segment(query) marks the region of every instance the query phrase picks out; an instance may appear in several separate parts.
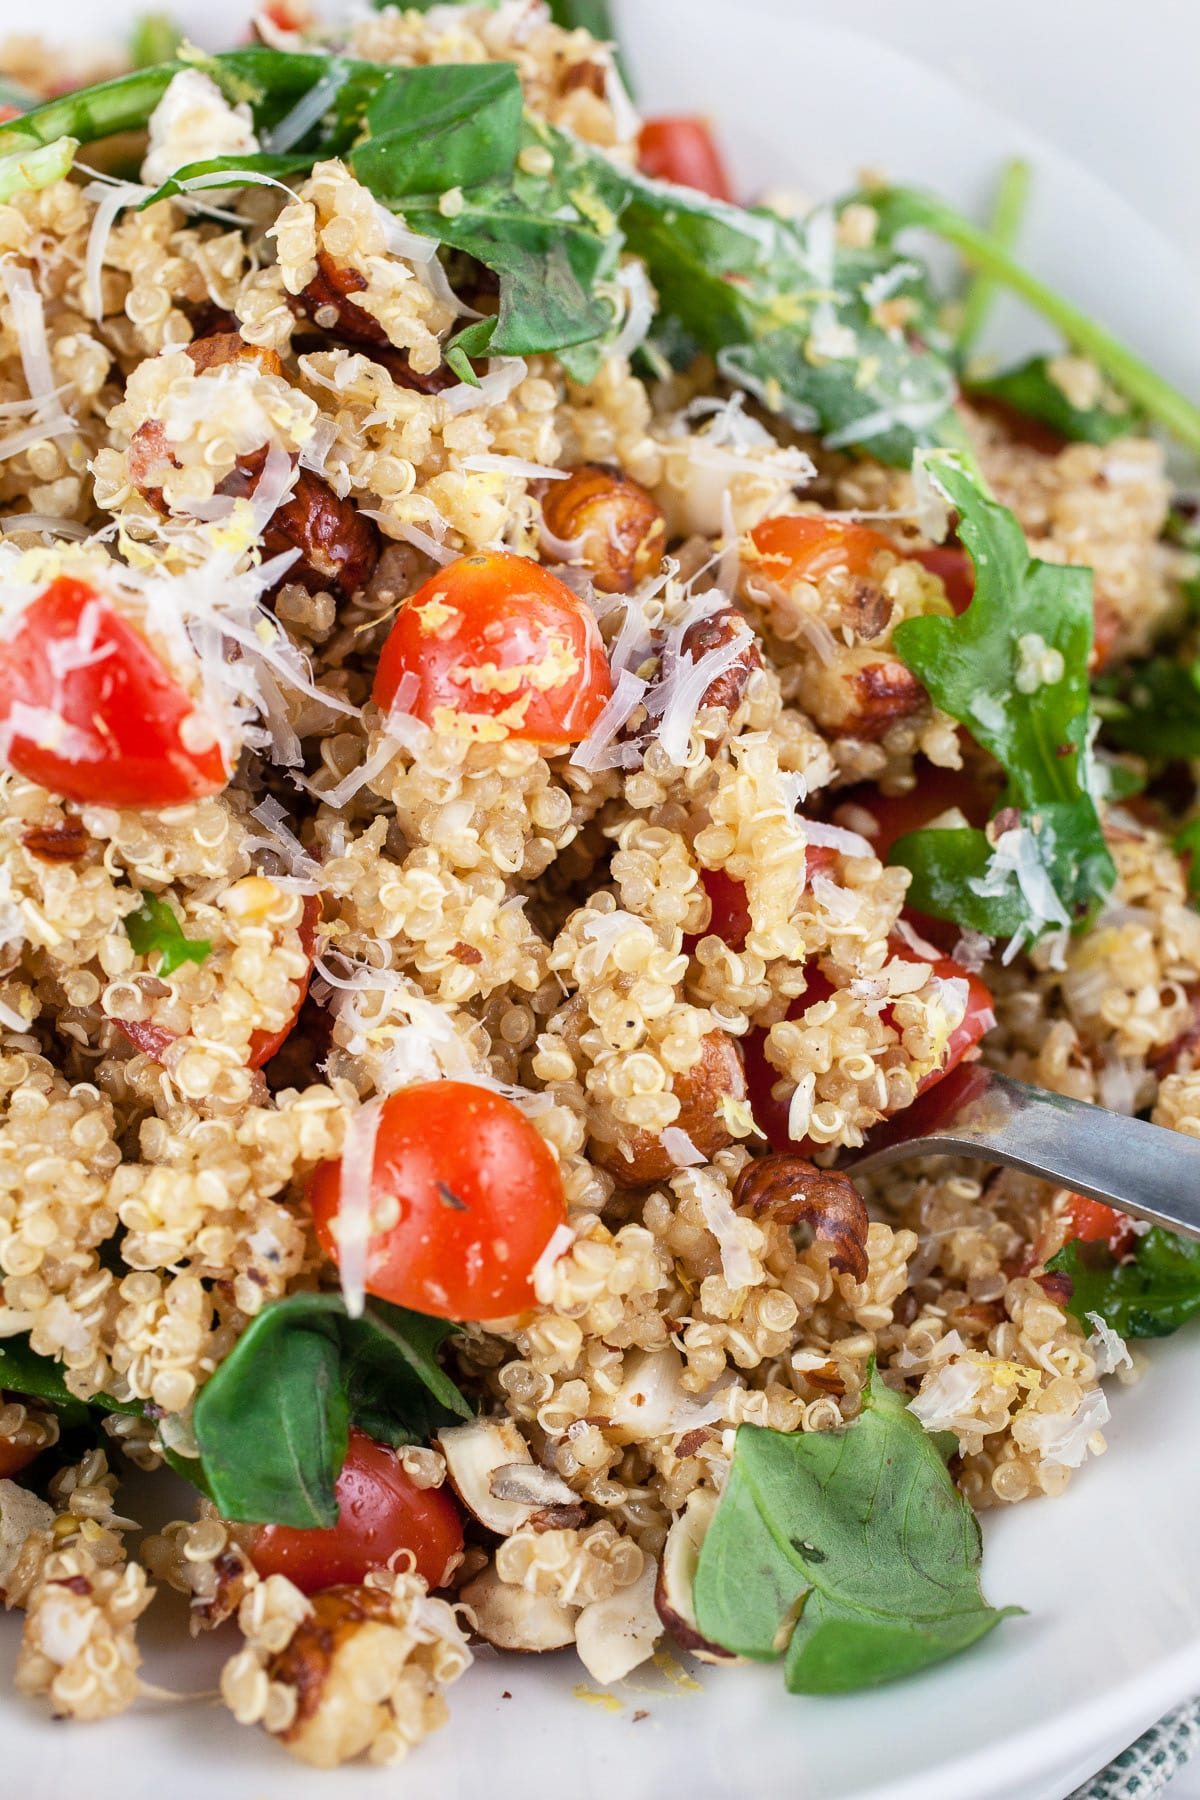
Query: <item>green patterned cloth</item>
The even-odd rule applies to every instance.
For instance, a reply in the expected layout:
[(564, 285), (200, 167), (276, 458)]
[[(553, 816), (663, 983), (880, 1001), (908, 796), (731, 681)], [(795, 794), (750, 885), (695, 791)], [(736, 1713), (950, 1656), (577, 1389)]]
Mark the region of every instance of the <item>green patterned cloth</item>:
[(1185, 1704), (1168, 1714), (1104, 1769), (1070, 1796), (1068, 1800), (1153, 1800), (1166, 1792), (1172, 1779), (1200, 1748), (1200, 1700)]

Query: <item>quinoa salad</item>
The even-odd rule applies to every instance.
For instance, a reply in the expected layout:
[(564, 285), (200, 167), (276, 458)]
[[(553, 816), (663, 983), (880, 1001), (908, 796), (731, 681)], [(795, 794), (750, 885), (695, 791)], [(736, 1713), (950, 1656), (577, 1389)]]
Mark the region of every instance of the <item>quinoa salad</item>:
[[(22, 1702), (85, 1723), (161, 1697), (142, 1674), (138, 1625), (154, 1600), (195, 1635), (223, 1626), (222, 1705), (311, 1765), (397, 1761), (449, 1717), (447, 1692), (476, 1656), (561, 1651), (565, 1682), (616, 1683), (653, 1657), (776, 1661), (789, 1691), (820, 1696), (916, 1673), (977, 1643), (1014, 1610), (983, 1597), (979, 1510), (1057, 1494), (1103, 1450), (1113, 1384), (1154, 1378), (1141, 1345), (1200, 1312), (1200, 1247), (1022, 1174), (931, 1158), (853, 1181), (839, 1163), (964, 1061), (1200, 1137), (1199, 510), (1187, 495), (1200, 411), (1018, 258), (1028, 168), (1004, 169), (987, 225), (875, 172), (835, 203), (735, 189), (705, 121), (640, 115), (601, 6), (523, 0), (368, 11), (342, 27), (273, 0), (236, 50), (202, 52), (156, 15), (106, 61), (22, 37), (0, 45), (0, 1586)], [(1006, 368), (979, 349), (992, 300), (1003, 287), (1044, 315), (1058, 349)], [(961, 253), (957, 276), (936, 285), (922, 258), (930, 233)], [(152, 1530), (129, 1515), (135, 1492), (163, 1491)]]

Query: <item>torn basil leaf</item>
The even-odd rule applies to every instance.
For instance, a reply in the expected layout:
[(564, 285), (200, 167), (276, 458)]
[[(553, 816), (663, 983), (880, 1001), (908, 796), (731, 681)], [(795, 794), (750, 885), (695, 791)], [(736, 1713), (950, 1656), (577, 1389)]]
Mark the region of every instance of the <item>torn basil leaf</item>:
[(300, 1528), (333, 1526), (338, 1518), (336, 1484), (346, 1453), (350, 1423), (393, 1446), (425, 1439), (443, 1423), (471, 1416), (472, 1409), (436, 1360), (436, 1350), (454, 1327), (371, 1299), (360, 1319), (350, 1318), (340, 1294), (296, 1294), (269, 1304), (251, 1323), (198, 1396), (193, 1411), (193, 1430), (208, 1491), (225, 1517), (242, 1522), (282, 1524)]
[(959, 515), (958, 533), (976, 568), (972, 605), (959, 617), (924, 616), (901, 622), (894, 635), (895, 650), (936, 702), (1001, 763), (1009, 780), (999, 810), (1012, 816), (1004, 831), (926, 830), (898, 841), (888, 858), (914, 870), (909, 900), (918, 909), (997, 936), (1037, 936), (1047, 924), (1081, 924), (1116, 880), (1091, 786), (1089, 755), (1091, 724), (1087, 673), (1093, 626), (1091, 570), (1033, 560), (1015, 517), (988, 497), (955, 453), (926, 452), (923, 468), (938, 493)]
[(1200, 1243), (1155, 1227), (1138, 1237), (1131, 1257), (1118, 1262), (1105, 1242), (1072, 1240), (1048, 1262), (1047, 1269), (1069, 1276), (1073, 1292), (1067, 1309), (1081, 1320), (1094, 1311), (1123, 1338), (1149, 1338), (1170, 1335), (1200, 1311)]
[(897, 1393), (872, 1370), (859, 1419), (839, 1431), (788, 1433), (741, 1425), (728, 1481), (699, 1555), (694, 1594), (699, 1630), (710, 1642), (758, 1661), (785, 1659), (785, 1684), (792, 1693), (823, 1694), (852, 1691), (917, 1672), (967, 1648), (1020, 1608), (994, 1609), (980, 1590), (981, 1542), (978, 1521), (946, 1471), (953, 1437), (927, 1434)]

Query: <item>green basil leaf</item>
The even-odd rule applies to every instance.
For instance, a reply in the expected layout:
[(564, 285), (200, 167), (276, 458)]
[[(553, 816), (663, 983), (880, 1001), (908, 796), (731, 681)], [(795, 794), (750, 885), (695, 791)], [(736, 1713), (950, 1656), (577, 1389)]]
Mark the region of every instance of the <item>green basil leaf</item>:
[(515, 65), (505, 63), (440, 64), (395, 70), (365, 107), (368, 138), (355, 149), (350, 162), (357, 177), (387, 204), (397, 204), (413, 196), (437, 197), (450, 190), (511, 178), (519, 146), (523, 107), (522, 88)]
[(1124, 1338), (1149, 1338), (1170, 1335), (1200, 1311), (1200, 1244), (1156, 1227), (1137, 1238), (1132, 1258), (1117, 1262), (1106, 1243), (1072, 1240), (1046, 1265), (1049, 1270), (1069, 1276), (1073, 1291), (1067, 1309), (1080, 1319), (1094, 1312)]
[(362, 1317), (351, 1319), (340, 1294), (296, 1294), (271, 1304), (253, 1321), (198, 1396), (192, 1415), (203, 1477), (224, 1516), (240, 1521), (309, 1527), (333, 1525), (337, 1520), (336, 1483), (345, 1455), (350, 1422), (379, 1440), (394, 1445), (423, 1440), (451, 1419), (471, 1417), (471, 1407), (435, 1359), (437, 1349), (454, 1327), (371, 1299)]
[(80, 1400), (66, 1388), (62, 1366), (56, 1359), (33, 1353), (27, 1336), (0, 1339), (0, 1389), (18, 1393), (51, 1404), (66, 1426), (86, 1423), (91, 1410), (129, 1415), (141, 1415), (144, 1405), (139, 1401), (119, 1401), (106, 1394), (97, 1394), (87, 1401)]
[(785, 1680), (790, 1692), (821, 1694), (851, 1691), (916, 1672), (968, 1647), (1018, 1608), (995, 1609), (985, 1602), (980, 1587), (981, 1542), (977, 1519), (947, 1473), (946, 1460), (954, 1439), (927, 1434), (899, 1396), (872, 1369), (861, 1416), (843, 1431), (785, 1434), (748, 1425), (739, 1427), (729, 1479), (700, 1553), (694, 1592), (700, 1632), (714, 1643), (756, 1660), (773, 1661), (785, 1654)]
[(1116, 878), (1092, 792), (1088, 753), (1091, 725), (1087, 672), (1093, 629), (1092, 571), (1032, 560), (1022, 530), (1012, 514), (989, 498), (957, 454), (934, 450), (924, 456), (924, 470), (941, 496), (959, 515), (958, 532), (976, 567), (972, 605), (957, 619), (929, 615), (901, 622), (894, 635), (895, 651), (922, 682), (937, 705), (961, 723), (1003, 766), (1009, 778), (1003, 806), (1018, 809), (1023, 835), (1014, 867), (1005, 862), (1005, 833), (986, 869), (980, 868), (980, 834), (935, 831), (911, 835), (904, 846), (923, 876), (925, 897), (941, 916), (968, 923), (978, 898), (1000, 900), (1006, 917), (1019, 910), (1020, 928), (1034, 935), (1047, 922), (1079, 924), (1111, 888)]
[(186, 961), (202, 963), (213, 950), (211, 940), (188, 939), (170, 905), (151, 892), (143, 891), (141, 907), (125, 917), (124, 926), (131, 945), (138, 955), (145, 956), (157, 952), (160, 958), (156, 973), (165, 978), (173, 973)]
[(1144, 428), (1144, 417), (1124, 403), (1120, 396), (1108, 389), (1099, 402), (1083, 408), (1073, 404), (1051, 373), (1055, 358), (1038, 356), (993, 378), (968, 384), (968, 394), (999, 400), (1029, 418), (1048, 425), (1069, 440), (1104, 445), (1121, 436), (1133, 434)]
[(303, 1528), (333, 1526), (339, 1517), (335, 1486), (347, 1450), (350, 1413), (342, 1376), (337, 1297), (302, 1295), (273, 1303), (254, 1319), (197, 1398), (193, 1411), (193, 1429), (210, 1491), (224, 1517), (243, 1522), (267, 1522)]

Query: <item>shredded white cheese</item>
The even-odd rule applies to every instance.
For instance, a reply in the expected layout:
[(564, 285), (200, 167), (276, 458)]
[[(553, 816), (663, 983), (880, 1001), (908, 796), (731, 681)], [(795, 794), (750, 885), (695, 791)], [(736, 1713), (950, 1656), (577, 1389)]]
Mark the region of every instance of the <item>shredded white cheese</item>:
[(344, 1142), (340, 1166), (337, 1221), (338, 1264), (341, 1288), (348, 1312), (353, 1319), (362, 1316), (365, 1303), (368, 1253), (372, 1229), (373, 1189), (376, 1144), (383, 1104), (377, 1099), (360, 1108), (351, 1118)]
[(1085, 1316), (1092, 1328), (1093, 1334), (1088, 1343), (1094, 1357), (1098, 1375), (1107, 1375), (1122, 1367), (1133, 1369), (1133, 1360), (1125, 1342), (1115, 1330), (1097, 1312), (1089, 1312)]

